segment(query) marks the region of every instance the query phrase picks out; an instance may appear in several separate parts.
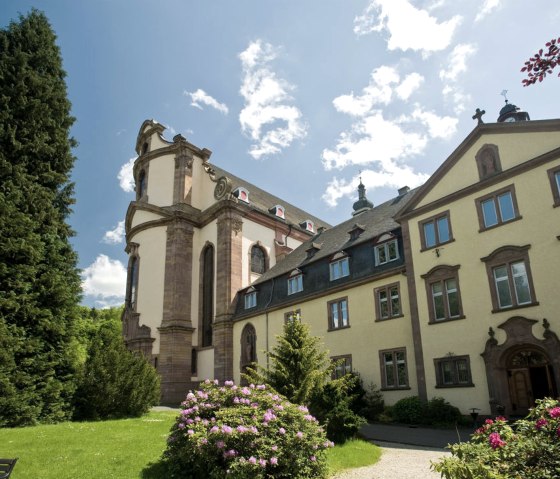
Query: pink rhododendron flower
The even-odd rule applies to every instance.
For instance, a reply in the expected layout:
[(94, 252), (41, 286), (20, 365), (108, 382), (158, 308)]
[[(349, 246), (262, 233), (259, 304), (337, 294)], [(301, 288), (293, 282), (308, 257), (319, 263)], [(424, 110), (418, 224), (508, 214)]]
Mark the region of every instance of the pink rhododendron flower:
[(494, 432), (490, 434), (488, 438), (490, 446), (494, 449), (496, 449), (502, 447), (507, 444), (506, 443), (506, 442), (502, 440), (499, 433), (495, 432)]
[(555, 407), (548, 410), (550, 417), (555, 418), (559, 418), (560, 416), (560, 407)]
[(546, 419), (542, 418), (541, 418), (536, 421), (535, 426), (538, 430), (542, 429), (548, 422)]
[(248, 460), (248, 462), (252, 464), (256, 464), (257, 461), (255, 457), (251, 456)]
[(271, 457), (270, 460), (270, 464), (273, 465), (277, 465), (278, 463), (278, 458), (276, 457)]
[(303, 432), (299, 431), (296, 433), (296, 437), (301, 439), (301, 437), (302, 439), (304, 435)]

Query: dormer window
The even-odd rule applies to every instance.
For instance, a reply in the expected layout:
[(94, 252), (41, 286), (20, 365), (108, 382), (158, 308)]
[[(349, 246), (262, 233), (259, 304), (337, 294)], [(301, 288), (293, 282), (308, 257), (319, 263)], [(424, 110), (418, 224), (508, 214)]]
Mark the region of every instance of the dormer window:
[(339, 279), (344, 277), (349, 276), (349, 259), (345, 252), (342, 251), (334, 255), (329, 265), (330, 277), (331, 281)]
[(399, 259), (398, 243), (397, 239), (394, 235), (390, 234), (384, 234), (379, 238), (377, 243), (374, 248), (375, 254), (375, 265), (382, 265), (395, 260)]
[(249, 309), (256, 307), (257, 303), (257, 292), (253, 286), (246, 291), (244, 298), (244, 306), (246, 310)]
[(307, 256), (308, 259), (313, 257), (316, 253), (317, 252), (321, 249), (322, 246), (323, 245), (318, 243), (312, 242), (310, 247), (306, 250)]
[(353, 241), (357, 239), (365, 230), (365, 226), (364, 226), (360, 224), (354, 224), (354, 225), (351, 230), (348, 231), (348, 232), (350, 236), (350, 241)]
[(249, 203), (249, 191), (242, 187), (238, 187), (238, 188), (234, 190), (232, 194), (237, 198), (242, 201)]
[(303, 291), (303, 276), (300, 270), (296, 268), (296, 269), (291, 272), (287, 282), (288, 284), (288, 295), (294, 294)]
[(300, 227), (307, 231), (314, 233), (315, 231), (314, 223), (310, 220), (306, 220), (300, 223), (299, 222)]
[(285, 211), (284, 207), (280, 205), (277, 205), (269, 209), (269, 212), (282, 219), (285, 219)]

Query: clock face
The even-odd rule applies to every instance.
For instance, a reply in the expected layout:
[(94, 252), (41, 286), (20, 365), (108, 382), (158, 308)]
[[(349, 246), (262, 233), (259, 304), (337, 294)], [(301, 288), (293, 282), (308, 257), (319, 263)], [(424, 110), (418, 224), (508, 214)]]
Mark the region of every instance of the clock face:
[(504, 122), (514, 122), (517, 120), (513, 117), (509, 117), (505, 119)]

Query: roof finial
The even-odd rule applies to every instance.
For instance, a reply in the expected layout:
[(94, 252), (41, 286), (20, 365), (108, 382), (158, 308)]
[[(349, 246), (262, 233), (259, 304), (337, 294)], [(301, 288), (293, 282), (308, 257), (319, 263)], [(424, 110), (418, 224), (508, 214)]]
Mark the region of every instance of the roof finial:
[(362, 182), (361, 173), (361, 169), (359, 178), (360, 182), (358, 186), (358, 192), (359, 200), (354, 203), (353, 208), (354, 212), (351, 214), (355, 215), (361, 212), (372, 208), (374, 204), (367, 200), (366, 196), (365, 187)]
[(501, 95), (504, 97), (506, 105), (508, 102), (507, 96), (508, 90), (504, 89), (500, 94)]

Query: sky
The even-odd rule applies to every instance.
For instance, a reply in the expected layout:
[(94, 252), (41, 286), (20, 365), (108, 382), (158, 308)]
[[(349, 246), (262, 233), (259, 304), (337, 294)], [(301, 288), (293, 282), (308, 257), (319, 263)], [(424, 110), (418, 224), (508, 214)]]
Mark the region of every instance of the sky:
[(132, 173), (138, 130), (145, 119), (154, 119), (167, 127), (165, 137), (170, 140), (179, 132), (196, 146), (212, 150), (211, 162), (334, 225), (350, 217), (360, 178), (365, 185), (368, 199), (377, 205), (397, 195), (398, 188), (420, 186), (477, 125), (472, 117), (477, 107), (485, 110), (484, 122), (495, 122), (504, 103), (504, 89), (509, 101), (529, 112), (532, 120), (560, 118), (559, 78), (554, 74), (538, 85), (523, 88), (521, 68), (526, 60), (549, 40), (560, 35), (560, 2), (549, 0), (242, 0), (0, 0), (0, 25), (4, 27), (34, 7), (46, 13), (56, 34), (67, 76), (68, 95), (76, 121), (71, 133), (79, 143), (73, 175), (76, 202), (70, 222), (76, 233), (71, 242), (78, 253), (84, 288), (83, 304), (100, 308), (122, 304), (125, 291), (127, 256), (125, 252), (124, 219), (129, 202), (134, 199)]

